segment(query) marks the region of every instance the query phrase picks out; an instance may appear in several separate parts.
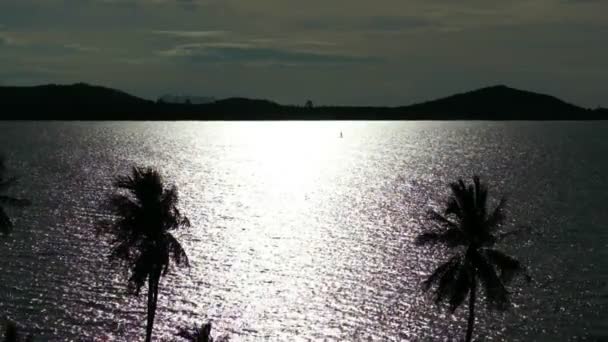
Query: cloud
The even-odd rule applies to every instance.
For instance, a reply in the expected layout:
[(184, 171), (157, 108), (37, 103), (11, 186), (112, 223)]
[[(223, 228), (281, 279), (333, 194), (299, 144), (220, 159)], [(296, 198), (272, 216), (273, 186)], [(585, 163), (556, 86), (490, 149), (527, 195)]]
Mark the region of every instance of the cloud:
[(579, 3), (583, 4), (586, 3), (608, 3), (608, 0), (563, 0), (564, 2), (569, 3)]
[(160, 35), (171, 36), (185, 38), (198, 38), (215, 37), (225, 35), (226, 31), (215, 30), (203, 31), (192, 31), (170, 30), (153, 30), (152, 33)]
[(100, 49), (96, 47), (86, 46), (76, 43), (72, 43), (68, 44), (64, 44), (63, 47), (69, 50), (88, 53), (94, 52), (98, 52), (101, 50)]
[(35, 85), (45, 83), (49, 83), (49, 80), (61, 80), (63, 75), (65, 75), (65, 70), (58, 70), (50, 68), (40, 67), (35, 66), (21, 67), (16, 67), (5, 70), (0, 70), (0, 80), (7, 85)]
[(17, 45), (19, 44), (19, 40), (17, 39), (12, 35), (6, 32), (4, 32), (0, 31), (0, 46), (6, 46)]
[(440, 26), (439, 22), (420, 16), (359, 16), (355, 17), (331, 17), (317, 18), (303, 21), (301, 24), (305, 29), (317, 29), (341, 31), (406, 31), (418, 29), (429, 28)]
[[(203, 88), (210, 92), (264, 96), (287, 102), (298, 101), (302, 92), (325, 102), (363, 103), (367, 97), (380, 104), (401, 104), (495, 82), (518, 84), (536, 83), (538, 89), (555, 87), (563, 93), (583, 94), (571, 101), (579, 103), (606, 101), (602, 93), (608, 49), (604, 43), (608, 27), (605, 16), (608, 10), (608, 0), (517, 0), (498, 2), (471, 0), (460, 2), (441, 0), (383, 0), (379, 3), (367, 0), (332, 1), (310, 0), (304, 4), (280, 0), (0, 0), (0, 59), (3, 72), (20, 67), (40, 66), (59, 71), (57, 75), (48, 74), (48, 80), (64, 79), (111, 84), (155, 97), (170, 84), (178, 91)], [(34, 75), (24, 75), (22, 70), (20, 78), (34, 79)], [(303, 66), (285, 70), (284, 66)], [(583, 95), (592, 91), (600, 95)]]
[(287, 66), (310, 65), (331, 65), (365, 63), (370, 63), (377, 62), (379, 58), (368, 56), (362, 56), (349, 54), (317, 51), (296, 50), (268, 47), (261, 47), (248, 43), (233, 43), (225, 42), (223, 43), (197, 43), (180, 45), (168, 50), (159, 51), (159, 54), (166, 57), (187, 59), (187, 60), (198, 63), (249, 63), (261, 65), (282, 65)]

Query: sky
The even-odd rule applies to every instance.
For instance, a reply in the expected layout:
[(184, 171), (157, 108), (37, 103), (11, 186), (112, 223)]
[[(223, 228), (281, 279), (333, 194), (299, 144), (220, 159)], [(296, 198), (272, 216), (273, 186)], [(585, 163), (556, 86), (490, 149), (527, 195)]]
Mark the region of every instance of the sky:
[(165, 94), (180, 94), (197, 96), (266, 98), (285, 104), (303, 104), (308, 98), (317, 104), (367, 105), (404, 105), (498, 84), (550, 94), (585, 107), (608, 106), (608, 0), (515, 0), (503, 1), (473, 0), (256, 0), (0, 0), (0, 85), (24, 85), (83, 82), (117, 88), (138, 96), (153, 99)]

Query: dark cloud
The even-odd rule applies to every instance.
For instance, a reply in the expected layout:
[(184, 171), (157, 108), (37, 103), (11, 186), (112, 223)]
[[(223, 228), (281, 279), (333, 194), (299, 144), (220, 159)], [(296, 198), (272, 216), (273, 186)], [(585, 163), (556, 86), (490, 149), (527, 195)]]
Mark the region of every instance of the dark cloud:
[(300, 24), (304, 29), (319, 29), (345, 31), (405, 31), (425, 28), (438, 27), (439, 23), (428, 18), (408, 16), (363, 16), (350, 18), (334, 17), (317, 18), (302, 21)]
[(203, 38), (216, 37), (221, 36), (226, 34), (227, 32), (223, 31), (213, 30), (198, 30), (194, 31), (190, 30), (152, 30), (151, 33), (155, 34), (175, 37), (184, 38)]
[(61, 78), (62, 72), (50, 69), (31, 67), (26, 68), (22, 67), (18, 67), (12, 70), (4, 70), (0, 71), (0, 80), (2, 81), (1, 85), (27, 85), (47, 83), (50, 78), (58, 81), (62, 80)]
[[(3, 46), (15, 45), (15, 40), (10, 34), (0, 31), (0, 47)], [(1, 30), (1, 25), (0, 28)]]
[(555, 94), (582, 105), (608, 105), (603, 92), (607, 72), (608, 47), (605, 43), (608, 32), (605, 16), (608, 11), (608, 0), (517, 0), (498, 2), (471, 0), (460, 2), (441, 0), (356, 0), (342, 1), (310, 0), (303, 2), (278, 0), (0, 0), (0, 61), (5, 82), (23, 80), (40, 83), (65, 81), (99, 83), (132, 91), (137, 94), (153, 98), (167, 90), (190, 93), (192, 89), (204, 89), (206, 93), (220, 97), (225, 95), (262, 96), (286, 102), (300, 102), (300, 93), (327, 103), (402, 104), (495, 83), (505, 83)]
[(567, 3), (579, 3), (583, 4), (588, 3), (608, 3), (608, 0), (561, 0)]
[(247, 44), (231, 43), (225, 43), (221, 44), (191, 44), (181, 45), (169, 50), (161, 51), (162, 56), (184, 59), (192, 62), (201, 63), (242, 63), (275, 64), (290, 66), (307, 65), (334, 65), (347, 64), (370, 63), (379, 62), (379, 59), (374, 57), (353, 55), (334, 53), (326, 53), (315, 51), (302, 51), (263, 47), (258, 47)]
[(416, 17), (394, 17), (384, 16), (382, 17), (377, 17), (365, 18), (362, 22), (364, 28), (374, 30), (397, 31), (424, 28), (437, 27), (441, 25), (437, 22), (426, 18)]

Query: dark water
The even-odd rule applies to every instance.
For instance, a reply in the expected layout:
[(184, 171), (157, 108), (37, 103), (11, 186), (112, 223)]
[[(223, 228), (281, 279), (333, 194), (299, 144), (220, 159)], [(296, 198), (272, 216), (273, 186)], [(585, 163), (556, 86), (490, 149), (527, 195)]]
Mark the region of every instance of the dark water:
[(180, 236), (191, 259), (192, 268), (172, 273), (162, 281), (156, 335), (169, 340), (178, 328), (212, 319), (217, 335), (229, 335), (232, 341), (361, 341), (442, 341), (463, 336), (466, 312), (463, 307), (452, 315), (436, 308), (420, 289), (420, 283), (444, 255), (415, 247), (412, 241), (426, 223), (424, 213), (431, 206), (441, 206), (449, 181), (479, 173), (490, 183), (493, 196), (509, 196), (509, 223), (533, 228), (529, 235), (505, 242), (502, 248), (529, 265), (534, 283), (516, 283), (513, 288), (513, 306), (506, 314), (489, 313), (481, 305), (476, 330), (484, 341), (607, 341), (608, 337), (608, 156), (607, 123), (363, 122), (166, 123), (0, 123), (0, 142), (11, 173), (22, 177), (12, 194), (30, 198), (35, 205), (23, 211), (10, 211), (16, 219), (15, 233), (0, 241), (0, 310), (45, 340), (104, 340), (129, 341), (142, 339), (145, 317), (144, 298), (126, 297), (123, 275), (106, 262), (107, 245), (93, 234), (94, 221), (105, 215), (99, 203), (110, 190), (113, 175), (126, 173), (133, 164), (158, 166), (169, 181), (178, 185), (183, 209), (194, 226)]

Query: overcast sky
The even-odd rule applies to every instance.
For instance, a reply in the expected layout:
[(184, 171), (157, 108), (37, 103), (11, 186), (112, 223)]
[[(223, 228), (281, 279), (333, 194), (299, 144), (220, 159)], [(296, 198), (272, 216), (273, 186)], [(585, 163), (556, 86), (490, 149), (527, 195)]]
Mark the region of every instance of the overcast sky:
[(608, 0), (512, 0), (506, 1), (400, 0), (46, 0), (0, 0), (0, 85), (85, 82), (118, 88), (139, 96), (154, 98), (167, 93), (222, 97), (240, 96), (272, 99), (279, 102), (300, 104), (309, 98), (318, 104), (389, 105), (406, 104), (490, 85), (500, 84), (552, 94), (573, 103), (589, 107), (608, 106)]

